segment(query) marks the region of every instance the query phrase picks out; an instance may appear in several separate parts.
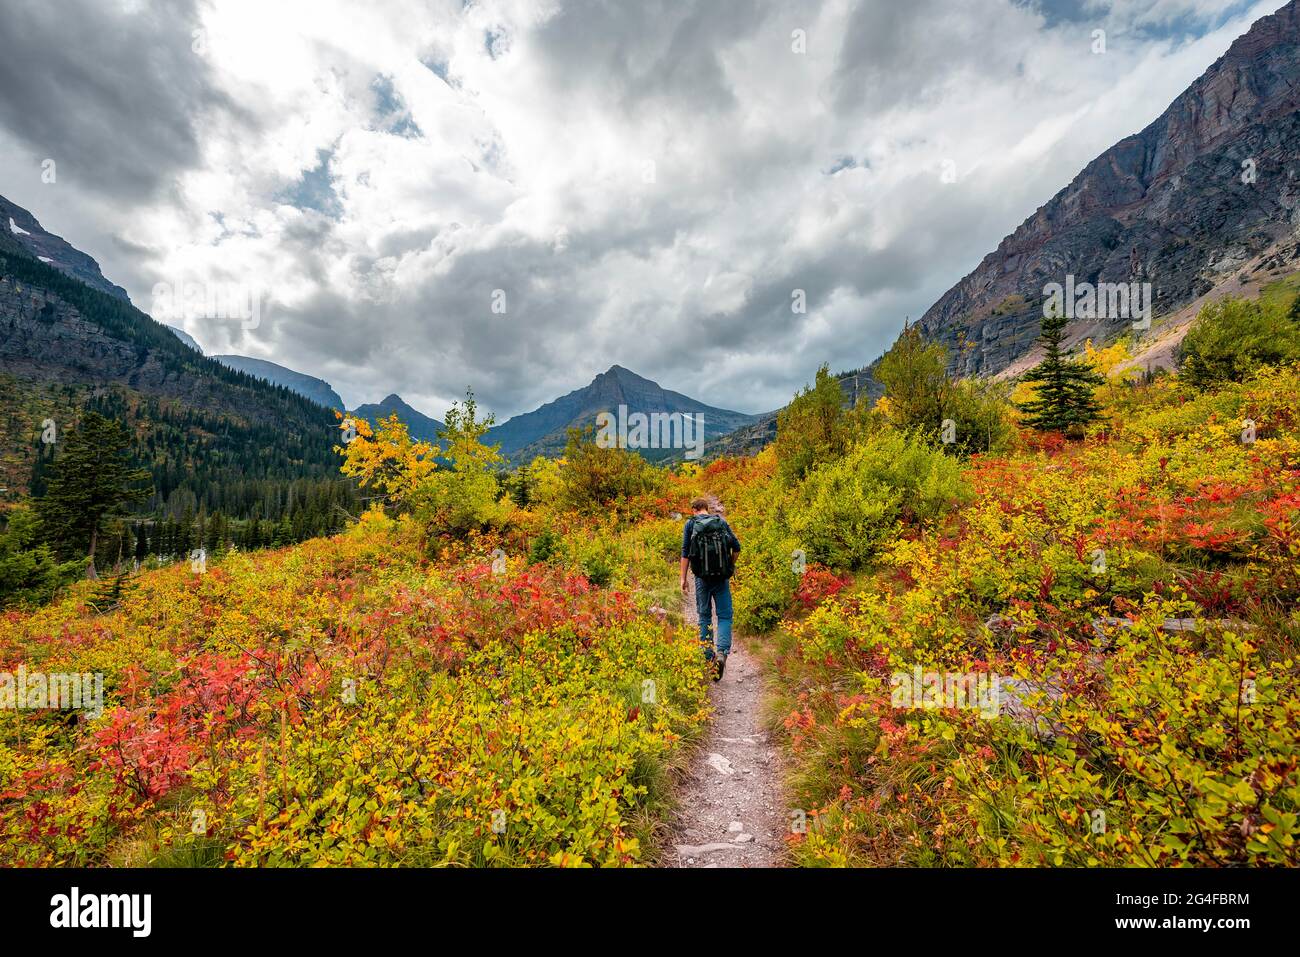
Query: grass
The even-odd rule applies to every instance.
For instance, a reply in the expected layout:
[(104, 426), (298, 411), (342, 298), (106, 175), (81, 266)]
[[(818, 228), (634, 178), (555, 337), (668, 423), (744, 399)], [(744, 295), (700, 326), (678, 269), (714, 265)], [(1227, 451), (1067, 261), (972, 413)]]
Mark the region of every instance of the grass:
[(1279, 306), (1288, 310), (1300, 294), (1300, 270), (1280, 279), (1270, 282), (1261, 288), (1259, 297), (1261, 301), (1270, 306)]

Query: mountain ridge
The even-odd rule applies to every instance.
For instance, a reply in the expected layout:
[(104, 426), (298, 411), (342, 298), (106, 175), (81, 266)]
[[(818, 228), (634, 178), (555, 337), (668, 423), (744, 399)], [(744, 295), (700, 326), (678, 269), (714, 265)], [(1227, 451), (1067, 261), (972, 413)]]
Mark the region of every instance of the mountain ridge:
[(29, 211), (0, 195), (0, 227), (5, 237), (36, 259), (93, 288), (130, 303), (130, 299), (126, 291), (106, 278), (96, 260), (74, 247), (62, 238), (47, 231)]
[(344, 408), (343, 400), (327, 381), (297, 371), (268, 360), (238, 355), (213, 355), (212, 358), (229, 367), (263, 379), (273, 384), (282, 386), (326, 408), (340, 410)]
[[(952, 371), (959, 375), (996, 375), (1024, 356), (1035, 344), (1046, 286), (1073, 274), (1079, 282), (1151, 282), (1156, 316), (1170, 315), (1228, 280), (1240, 267), (1258, 260), (1278, 274), (1300, 261), (1295, 223), (1299, 202), (1292, 159), (1300, 152), (1300, 0), (1294, 0), (1259, 20), (1150, 124), (1104, 151), (1008, 236), (927, 310), (918, 323), (923, 337), (948, 347)], [(1114, 337), (1129, 328), (1129, 316), (1082, 319), (1071, 324), (1070, 340)]]
[[(558, 455), (567, 443), (567, 431), (571, 428), (596, 427), (599, 412), (617, 415), (620, 406), (625, 406), (628, 414), (683, 413), (703, 415), (705, 434), (715, 436), (725, 434), (755, 421), (757, 416), (714, 407), (675, 391), (665, 389), (656, 382), (639, 375), (616, 363), (606, 371), (595, 376), (591, 383), (548, 402), (530, 412), (517, 415), (489, 431), (485, 441), (500, 444), (502, 453), (512, 462), (526, 461), (538, 455)], [(658, 451), (640, 450), (650, 458), (668, 457)]]
[(444, 423), (413, 408), (396, 393), (391, 393), (377, 403), (365, 403), (352, 410), (351, 414), (365, 419), (373, 425), (380, 419), (396, 414), (407, 427), (408, 433), (415, 439), (439, 445), (438, 432), (444, 428)]
[[(135, 439), (134, 456), (151, 471), (156, 493), (146, 507), (155, 515), (218, 510), (231, 517), (289, 520), (298, 538), (320, 533), (338, 525), (331, 508), (351, 504), (350, 483), (337, 473), (336, 423), (328, 411), (289, 390), (228, 367), (186, 345), (171, 328), (144, 314), (125, 297), (88, 283), (66, 267), (77, 258), (66, 254), (62, 265), (42, 260), (13, 231), (0, 231), (0, 366), (11, 416), (0, 438), (0, 457), (9, 494), (22, 494), (51, 450), (34, 439), (44, 418), (56, 419), (60, 435), (90, 409), (124, 422)], [(302, 509), (308, 497), (314, 509), (309, 517)]]

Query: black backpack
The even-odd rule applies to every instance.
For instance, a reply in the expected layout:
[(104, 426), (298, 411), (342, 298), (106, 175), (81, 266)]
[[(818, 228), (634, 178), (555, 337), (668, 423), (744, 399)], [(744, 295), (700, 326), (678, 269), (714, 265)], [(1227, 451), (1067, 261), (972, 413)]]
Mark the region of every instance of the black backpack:
[(704, 578), (719, 578), (730, 577), (734, 570), (734, 561), (728, 528), (721, 518), (712, 515), (695, 518), (689, 543), (688, 556), (691, 569), (696, 576)]

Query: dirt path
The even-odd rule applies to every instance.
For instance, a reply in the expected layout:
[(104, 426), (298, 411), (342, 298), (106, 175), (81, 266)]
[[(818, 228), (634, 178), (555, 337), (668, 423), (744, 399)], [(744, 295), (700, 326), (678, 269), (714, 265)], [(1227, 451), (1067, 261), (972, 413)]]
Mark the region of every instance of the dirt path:
[[(757, 659), (746, 650), (744, 637), (737, 637), (733, 643), (723, 679), (712, 687), (711, 698), (715, 713), (709, 731), (678, 794), (679, 806), (672, 833), (673, 846), (664, 854), (667, 867), (778, 867), (784, 862), (789, 820), (780, 787), (782, 771), (776, 750), (761, 721), (762, 673)], [(697, 623), (693, 575), (684, 602), (685, 619), (694, 627)]]

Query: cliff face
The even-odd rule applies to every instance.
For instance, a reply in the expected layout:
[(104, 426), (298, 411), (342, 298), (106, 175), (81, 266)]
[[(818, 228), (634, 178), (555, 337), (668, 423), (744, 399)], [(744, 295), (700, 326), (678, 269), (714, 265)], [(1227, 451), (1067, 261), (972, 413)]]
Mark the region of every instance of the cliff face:
[[(1025, 353), (1038, 335), (1045, 286), (1073, 276), (1076, 283), (1150, 283), (1156, 317), (1183, 307), (1249, 263), (1274, 269), (1297, 268), (1300, 191), (1300, 0), (1293, 0), (1275, 14), (1261, 19), (1149, 126), (1103, 153), (927, 311), (919, 322), (923, 335), (948, 347), (955, 373), (995, 375)], [(1073, 332), (1105, 338), (1129, 327), (1130, 317), (1112, 317), (1077, 321)]]
[(99, 264), (90, 256), (73, 247), (63, 239), (46, 231), (30, 212), (0, 196), (0, 231), (20, 248), (39, 260), (95, 289), (129, 302), (129, 298), (124, 289), (112, 283), (103, 276)]

